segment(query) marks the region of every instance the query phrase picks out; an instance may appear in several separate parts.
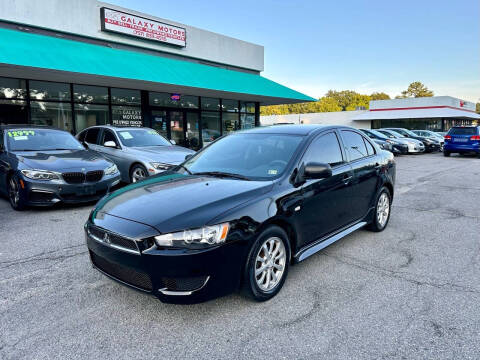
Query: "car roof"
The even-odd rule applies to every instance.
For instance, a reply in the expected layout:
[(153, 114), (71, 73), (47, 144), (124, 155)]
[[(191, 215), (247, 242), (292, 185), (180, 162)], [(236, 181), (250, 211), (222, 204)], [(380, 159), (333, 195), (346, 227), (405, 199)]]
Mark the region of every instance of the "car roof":
[(50, 126), (25, 124), (13, 124), (11, 125), (0, 125), (0, 130), (13, 129), (29, 129), (44, 130), (48, 130), (67, 131), (54, 127)]
[(247, 133), (270, 134), (279, 134), (300, 135), (304, 136), (321, 130), (336, 129), (342, 128), (345, 129), (354, 129), (354, 128), (346, 126), (327, 125), (309, 124), (296, 125), (284, 124), (279, 125), (275, 125), (263, 127), (258, 127), (246, 130), (240, 133)]

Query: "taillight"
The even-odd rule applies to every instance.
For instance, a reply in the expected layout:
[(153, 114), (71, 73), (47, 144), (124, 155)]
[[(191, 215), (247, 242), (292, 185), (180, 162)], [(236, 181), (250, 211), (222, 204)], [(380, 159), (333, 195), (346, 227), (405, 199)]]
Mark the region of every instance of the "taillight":
[(451, 136), (449, 135), (445, 135), (444, 138), (446, 140), (451, 140)]
[(480, 135), (473, 135), (475, 136), (471, 136), (470, 139), (471, 140), (476, 141), (480, 141)]

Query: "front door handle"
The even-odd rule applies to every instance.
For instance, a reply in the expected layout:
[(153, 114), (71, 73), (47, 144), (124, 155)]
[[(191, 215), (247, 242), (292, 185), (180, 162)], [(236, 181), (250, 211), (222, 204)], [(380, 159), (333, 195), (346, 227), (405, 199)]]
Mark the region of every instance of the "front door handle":
[(354, 176), (346, 174), (344, 175), (343, 176), (342, 181), (346, 184), (348, 184), (353, 177)]

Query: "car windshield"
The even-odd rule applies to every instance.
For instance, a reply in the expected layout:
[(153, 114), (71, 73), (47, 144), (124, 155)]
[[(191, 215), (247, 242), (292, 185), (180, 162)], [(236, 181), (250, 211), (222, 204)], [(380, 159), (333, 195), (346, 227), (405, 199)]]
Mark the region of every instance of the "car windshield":
[(385, 131), (390, 135), (393, 135), (394, 138), (405, 138), (405, 136), (400, 133), (396, 131), (390, 130)]
[(281, 176), (285, 170), (293, 155), (297, 149), (303, 138), (302, 136), (278, 134), (240, 133), (230, 135), (217, 141), (185, 162), (183, 168), (193, 174), (204, 173), (215, 173), (220, 176), (236, 175), (239, 177), (258, 180), (269, 180)]
[(418, 135), (411, 131), (407, 129), (400, 129), (402, 130), (398, 130), (398, 132), (402, 131), (400, 132), (404, 135), (406, 134), (413, 137), (419, 136)]
[(123, 145), (127, 147), (138, 147), (161, 146), (171, 146), (172, 144), (166, 139), (162, 136), (156, 131), (152, 129), (126, 129), (124, 130), (117, 130), (118, 136)]
[(380, 139), (384, 140), (389, 138), (384, 134), (376, 130), (369, 130), (369, 132), (370, 132), (379, 138), (382, 138)]
[(6, 130), (6, 136), (8, 149), (11, 151), (37, 151), (60, 150), (81, 150), (85, 148), (69, 133), (65, 131), (49, 129), (10, 129)]

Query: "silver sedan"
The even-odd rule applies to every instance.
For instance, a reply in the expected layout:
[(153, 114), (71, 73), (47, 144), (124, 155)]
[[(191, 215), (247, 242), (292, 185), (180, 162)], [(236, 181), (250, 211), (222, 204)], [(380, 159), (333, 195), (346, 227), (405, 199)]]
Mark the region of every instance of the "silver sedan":
[(160, 173), (169, 169), (183, 162), (187, 156), (195, 153), (194, 151), (183, 147), (177, 146), (163, 137), (154, 130), (149, 128), (129, 127), (99, 126), (94, 126), (84, 130), (77, 135), (78, 140), (85, 144), (88, 148), (97, 152), (108, 158), (115, 163), (120, 171), (122, 181), (131, 183), (136, 182), (146, 177)]

